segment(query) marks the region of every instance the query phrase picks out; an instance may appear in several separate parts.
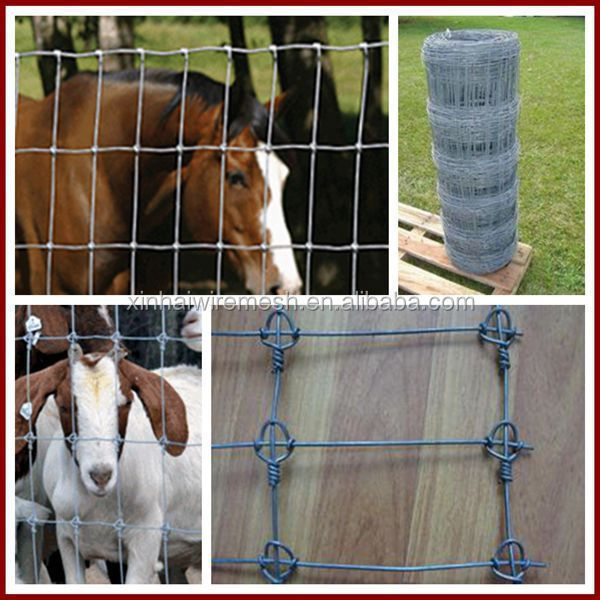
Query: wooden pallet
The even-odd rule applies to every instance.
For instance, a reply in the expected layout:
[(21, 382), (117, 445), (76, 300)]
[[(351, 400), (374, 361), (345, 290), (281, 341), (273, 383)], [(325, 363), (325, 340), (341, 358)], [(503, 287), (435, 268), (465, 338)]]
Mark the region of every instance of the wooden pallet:
[(492, 294), (510, 295), (516, 293), (531, 261), (533, 251), (531, 246), (519, 242), (513, 261), (503, 268), (490, 274), (478, 275), (468, 274), (455, 267), (447, 256), (443, 242), (443, 230), (440, 216), (403, 204), (399, 204), (399, 224), (410, 229), (400, 227), (398, 233), (399, 266), (398, 285), (401, 290), (412, 294), (461, 295), (475, 295), (482, 294), (465, 285), (461, 285), (407, 262), (406, 258), (411, 257), (435, 266), (449, 272), (457, 274), (468, 280), (482, 283), (493, 288)]

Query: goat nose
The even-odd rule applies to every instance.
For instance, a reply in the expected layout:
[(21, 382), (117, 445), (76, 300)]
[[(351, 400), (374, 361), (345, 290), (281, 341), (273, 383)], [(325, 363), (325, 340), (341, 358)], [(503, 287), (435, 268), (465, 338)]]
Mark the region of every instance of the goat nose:
[(111, 478), (112, 474), (112, 469), (108, 466), (99, 466), (90, 471), (89, 474), (92, 480), (100, 487), (104, 487), (108, 483)]

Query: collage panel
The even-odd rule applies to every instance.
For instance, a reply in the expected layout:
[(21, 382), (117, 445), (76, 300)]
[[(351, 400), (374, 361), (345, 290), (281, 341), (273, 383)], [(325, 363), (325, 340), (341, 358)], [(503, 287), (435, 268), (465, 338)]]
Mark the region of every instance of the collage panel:
[(15, 286), (17, 294), (321, 294), (388, 293), (388, 18), (380, 16), (145, 16), (35, 16), (16, 20)]
[(400, 16), (398, 21), (399, 139), (399, 261), (398, 284), (400, 293), (469, 294), (583, 295), (585, 291), (585, 113), (586, 101), (585, 16), (509, 16)]
[(133, 311), (118, 305), (20, 305), (15, 310), (15, 334), (15, 577), (18, 584), (201, 583), (202, 526), (201, 521), (201, 438), (202, 390), (201, 315), (196, 311), (159, 310)]
[(212, 584), (397, 584), (582, 583), (584, 579), (584, 307), (571, 306), (512, 306), (503, 308), (482, 306), (444, 311), (326, 310), (285, 309), (212, 311)]

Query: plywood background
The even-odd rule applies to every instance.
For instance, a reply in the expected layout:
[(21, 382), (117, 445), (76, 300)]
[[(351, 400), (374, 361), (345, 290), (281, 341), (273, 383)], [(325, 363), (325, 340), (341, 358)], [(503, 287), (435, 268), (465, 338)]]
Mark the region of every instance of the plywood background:
[[(478, 447), (466, 448), (380, 449), (297, 449), (284, 464), (280, 489), (281, 539), (301, 561), (406, 565), (490, 559), (502, 538), (501, 486), (497, 482), (498, 463)], [(280, 416), (297, 440), (392, 439), (461, 437), (483, 438), (500, 418), (501, 392), (495, 348), (478, 342), (476, 333), (423, 335), (389, 339), (302, 339), (286, 356)], [(528, 583), (583, 583), (584, 574), (584, 307), (510, 307), (515, 323), (526, 335), (511, 347), (511, 412), (524, 440), (536, 446), (532, 454), (523, 453), (515, 464), (512, 491), (513, 524), (516, 536), (523, 541), (530, 559), (549, 562), (548, 570), (532, 569), (525, 575)], [(256, 557), (270, 536), (270, 512), (266, 468), (250, 449), (212, 451), (213, 556)], [(212, 386), (212, 442), (254, 440), (269, 411), (273, 380), (270, 370), (270, 353), (255, 339), (213, 339)], [(478, 324), (488, 311), (480, 306), (473, 311), (433, 312), (298, 311), (294, 314), (299, 327), (309, 329), (394, 328)], [(326, 571), (302, 568), (291, 578), (293, 583), (486, 583), (496, 581), (487, 568), (456, 571), (403, 574)], [(213, 329), (256, 329), (264, 323), (266, 312), (216, 310), (213, 314)], [(213, 583), (264, 583), (256, 566), (226, 567), (213, 567)]]

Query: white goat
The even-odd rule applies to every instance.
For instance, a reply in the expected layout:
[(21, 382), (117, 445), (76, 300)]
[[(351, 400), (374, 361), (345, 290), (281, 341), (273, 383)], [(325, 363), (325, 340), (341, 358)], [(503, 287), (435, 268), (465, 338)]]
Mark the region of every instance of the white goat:
[[(51, 516), (51, 510), (33, 501), (24, 499), (15, 495), (15, 513), (16, 521), (15, 525), (16, 547), (17, 551), (15, 557), (15, 580), (16, 584), (30, 583), (35, 583), (35, 577), (34, 556), (39, 556), (41, 549), (41, 544), (36, 544), (37, 555), (33, 551), (34, 545), (30, 526), (21, 520), (33, 517), (42, 520), (48, 520)], [(38, 560), (38, 579), (40, 583), (51, 583), (46, 569), (42, 562)], [(23, 553), (19, 553), (19, 549), (23, 549)], [(40, 537), (40, 532), (38, 531), (37, 537)]]
[[(47, 396), (54, 393), (62, 424), (62, 435), (67, 437), (76, 431), (77, 441), (73, 449), (67, 441), (53, 440), (48, 450), (43, 472), (44, 486), (58, 520), (57, 537), (67, 583), (84, 583), (84, 560), (104, 559), (117, 562), (120, 558), (117, 530), (112, 525), (122, 517), (122, 558), (127, 565), (126, 583), (151, 583), (160, 566), (160, 561), (183, 568), (200, 565), (201, 545), (201, 452), (199, 446), (201, 435), (201, 371), (195, 367), (183, 366), (162, 369), (164, 378), (111, 353), (83, 355), (79, 350), (68, 359), (30, 376), (34, 420)], [(166, 554), (162, 528), (167, 522), (169, 527)], [(164, 456), (157, 440), (167, 439)], [(114, 442), (119, 436), (126, 441), (123, 445)], [(83, 523), (77, 527), (76, 517)], [(87, 524), (102, 522), (110, 525)]]
[(202, 352), (202, 311), (199, 309), (190, 309), (186, 314), (183, 321), (183, 326), (181, 330), (181, 335), (186, 345), (192, 350), (198, 352)]

